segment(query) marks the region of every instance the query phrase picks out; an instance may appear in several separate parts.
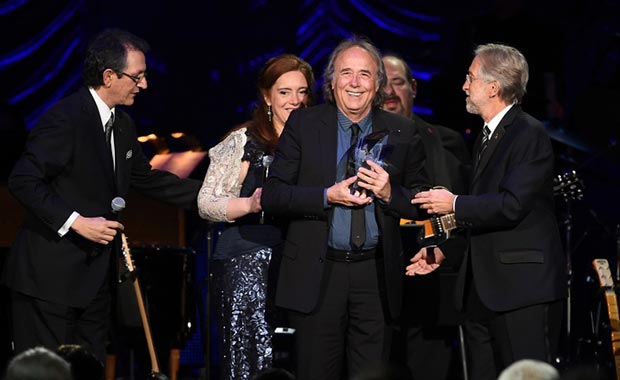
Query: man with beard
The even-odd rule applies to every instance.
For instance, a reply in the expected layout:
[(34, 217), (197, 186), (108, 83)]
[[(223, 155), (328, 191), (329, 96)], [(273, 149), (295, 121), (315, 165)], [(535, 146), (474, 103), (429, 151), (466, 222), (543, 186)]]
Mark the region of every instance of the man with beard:
[[(452, 306), (453, 278), (461, 263), (466, 242), (462, 235), (456, 235), (432, 248), (436, 267), (441, 263), (441, 269), (425, 276), (416, 276), (405, 279), (403, 297), (403, 311), (400, 321), (400, 334), (395, 340), (395, 359), (405, 361), (417, 380), (445, 379), (449, 377), (450, 366), (444, 365), (450, 358), (455, 348), (453, 343), (458, 337), (457, 329), (461, 316)], [(471, 158), (463, 137), (458, 132), (446, 127), (428, 123), (412, 111), (418, 87), (409, 65), (400, 57), (394, 54), (387, 54), (382, 57), (388, 80), (385, 90), (383, 109), (412, 119), (421, 138), (426, 155), (425, 168), (431, 184), (435, 186), (442, 186), (456, 193), (465, 193), (467, 190)], [(421, 231), (417, 228), (406, 228), (403, 232), (406, 242), (414, 239), (406, 239)], [(426, 247), (421, 247), (411, 260), (416, 261), (427, 254)], [(405, 249), (419, 248), (417, 242), (413, 241)], [(422, 311), (416, 304), (424, 304)]]
[[(566, 265), (556, 219), (553, 198), (554, 156), (550, 140), (543, 124), (522, 110), (520, 104), (525, 93), (529, 75), (527, 60), (517, 49), (506, 45), (486, 44), (477, 47), (463, 86), (466, 96), (467, 112), (480, 115), (486, 125), (474, 146), (474, 168), (468, 195), (456, 195), (447, 190), (435, 190), (418, 193), (411, 201), (432, 214), (454, 213), (457, 225), (468, 228), (468, 248), (458, 276), (456, 305), (467, 313), (465, 325), (468, 349), (471, 360), (471, 378), (478, 380), (493, 380), (507, 366), (520, 359), (532, 359), (551, 362), (557, 350), (562, 319), (562, 301), (567, 296)], [(416, 270), (415, 262), (407, 270)]]

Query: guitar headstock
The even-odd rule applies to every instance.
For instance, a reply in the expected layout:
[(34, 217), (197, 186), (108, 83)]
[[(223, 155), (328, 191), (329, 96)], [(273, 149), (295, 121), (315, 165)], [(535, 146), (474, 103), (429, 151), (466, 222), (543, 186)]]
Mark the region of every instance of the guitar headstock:
[(129, 272), (133, 272), (135, 268), (134, 268), (129, 246), (128, 243), (126, 235), (123, 232), (121, 235), (122, 247), (122, 251), (124, 262), (126, 267)]
[(584, 187), (583, 180), (579, 176), (575, 170), (572, 170), (554, 177), (554, 182), (553, 191), (554, 195), (561, 196), (563, 199), (572, 201), (577, 200), (581, 200), (583, 197), (583, 193)]
[(609, 266), (607, 259), (594, 259), (592, 262), (594, 269), (597, 274), (599, 282), (601, 288), (613, 288), (614, 284), (612, 275)]

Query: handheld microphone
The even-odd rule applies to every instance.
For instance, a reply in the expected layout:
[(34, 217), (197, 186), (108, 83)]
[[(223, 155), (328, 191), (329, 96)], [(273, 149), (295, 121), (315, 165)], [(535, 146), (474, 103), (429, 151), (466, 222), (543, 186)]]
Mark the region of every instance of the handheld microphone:
[(119, 221), (120, 219), (120, 215), (121, 211), (123, 211), (126, 205), (126, 204), (125, 200), (121, 197), (115, 197), (111, 202), (112, 216), (115, 220)]
[[(262, 158), (262, 163), (265, 169), (264, 178), (263, 185), (264, 183), (268, 177), (269, 173), (269, 168), (274, 159), (274, 155), (264, 155)], [(262, 210), (260, 216), (259, 222), (260, 224), (264, 224), (265, 219), (265, 215), (264, 210)]]
[(112, 212), (115, 214), (119, 214), (126, 207), (126, 203), (124, 199), (121, 197), (116, 197), (112, 200), (111, 204)]
[[(118, 221), (120, 214), (120, 212), (124, 209), (126, 205), (125, 200), (121, 197), (115, 197), (111, 202), (112, 215), (111, 217), (112, 219), (116, 219)], [(104, 245), (96, 245), (95, 250), (98, 254), (102, 253), (104, 248), (107, 249)], [(110, 214), (106, 215), (106, 219), (111, 215), (108, 215)]]

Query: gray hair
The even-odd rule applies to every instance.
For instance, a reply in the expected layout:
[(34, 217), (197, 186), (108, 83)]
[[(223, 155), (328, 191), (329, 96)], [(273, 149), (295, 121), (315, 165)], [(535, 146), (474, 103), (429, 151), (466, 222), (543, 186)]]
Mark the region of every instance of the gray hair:
[(335, 72), (335, 61), (342, 52), (353, 47), (359, 47), (367, 51), (374, 60), (378, 68), (377, 79), (378, 90), (373, 100), (373, 106), (379, 106), (383, 104), (384, 97), (383, 93), (387, 82), (387, 78), (381, 55), (379, 51), (370, 41), (358, 36), (353, 36), (352, 38), (344, 40), (335, 48), (331, 54), (323, 75), (323, 90), (324, 100), (331, 104), (335, 104), (335, 100), (331, 83), (334, 78)]
[(555, 367), (548, 363), (542, 361), (530, 359), (523, 359), (513, 363), (502, 371), (497, 380), (555, 380), (559, 379), (559, 373)]
[(481, 79), (488, 81), (496, 80), (499, 84), (499, 89), (498, 96), (508, 103), (521, 103), (522, 99), (526, 92), (526, 88), (529, 78), (529, 69), (527, 61), (521, 52), (515, 48), (510, 46), (498, 44), (479, 45), (475, 50), (475, 55), (479, 58), (480, 64), (480, 73)]

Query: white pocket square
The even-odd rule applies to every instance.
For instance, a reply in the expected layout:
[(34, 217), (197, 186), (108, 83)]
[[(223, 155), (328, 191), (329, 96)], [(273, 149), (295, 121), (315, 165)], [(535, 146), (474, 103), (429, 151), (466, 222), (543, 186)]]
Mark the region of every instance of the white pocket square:
[(126, 160), (130, 159), (131, 158), (133, 153), (132, 150), (128, 150), (130, 151), (127, 151), (126, 156)]

